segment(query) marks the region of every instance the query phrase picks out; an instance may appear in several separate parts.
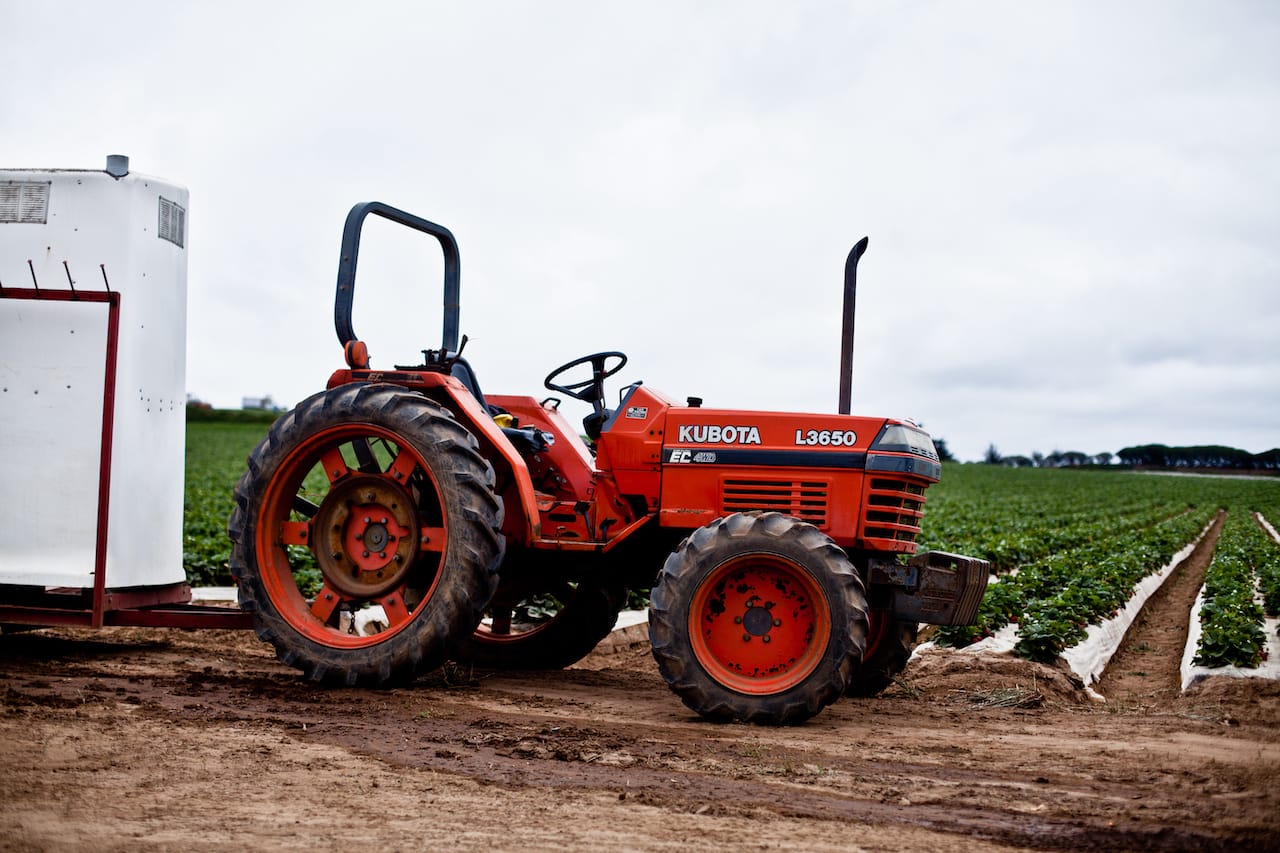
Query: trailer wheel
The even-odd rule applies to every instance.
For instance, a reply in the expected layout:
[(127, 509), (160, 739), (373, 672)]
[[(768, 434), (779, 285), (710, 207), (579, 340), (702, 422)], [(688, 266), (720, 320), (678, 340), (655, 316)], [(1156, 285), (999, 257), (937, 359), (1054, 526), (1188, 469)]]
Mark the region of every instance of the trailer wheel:
[(588, 654), (612, 631), (627, 594), (626, 587), (592, 580), (576, 582), (561, 581), (535, 585), (501, 583), (469, 645), (470, 661), (479, 667), (487, 669), (561, 669), (579, 661)]
[(854, 673), (845, 691), (845, 695), (856, 697), (870, 697), (880, 693), (892, 684), (896, 676), (904, 670), (909, 660), (917, 639), (918, 623), (898, 620), (888, 611), (873, 610), (869, 614), (869, 629), (866, 649), (861, 666)]
[(685, 704), (706, 718), (718, 721), (739, 720), (763, 724), (785, 724), (806, 720), (840, 697), (861, 659), (867, 632), (867, 607), (862, 581), (843, 550), (815, 527), (779, 513), (729, 515), (695, 531), (669, 556), (651, 593), (650, 638), (660, 673)]
[(277, 421), (248, 459), (248, 469), (238, 483), (228, 531), (233, 543), (230, 568), (238, 584), (241, 608), (254, 612), (258, 637), (273, 644), (280, 659), (316, 682), (353, 686), (382, 686), (406, 680), (442, 664), (456, 643), (470, 634), (495, 588), (504, 546), (501, 503), (493, 492), (493, 468), (479, 455), (474, 437), (443, 408), (420, 395), (392, 385), (354, 384), (313, 395)]

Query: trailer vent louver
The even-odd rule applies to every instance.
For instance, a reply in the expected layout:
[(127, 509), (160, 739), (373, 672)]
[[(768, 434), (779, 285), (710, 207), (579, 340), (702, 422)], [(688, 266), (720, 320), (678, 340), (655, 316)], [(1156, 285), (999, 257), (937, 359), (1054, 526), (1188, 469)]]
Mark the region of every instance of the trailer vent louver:
[(159, 215), (158, 234), (160, 238), (171, 242), (180, 247), (184, 247), (185, 239), (185, 210), (181, 205), (160, 196), (159, 203)]
[(47, 181), (8, 181), (0, 183), (0, 223), (27, 224), (46, 224), (51, 183)]
[(820, 527), (827, 525), (828, 499), (830, 487), (828, 482), (810, 481), (744, 479), (725, 479), (722, 484), (722, 512), (727, 513), (753, 511), (777, 511)]

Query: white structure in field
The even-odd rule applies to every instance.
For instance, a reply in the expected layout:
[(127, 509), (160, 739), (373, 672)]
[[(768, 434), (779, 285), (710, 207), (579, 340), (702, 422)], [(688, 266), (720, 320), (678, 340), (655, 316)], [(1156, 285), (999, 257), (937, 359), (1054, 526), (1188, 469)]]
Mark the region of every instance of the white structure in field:
[(4, 462), (0, 483), (0, 584), (93, 588), (97, 537), (109, 308), (106, 303), (19, 298), (14, 290), (119, 292), (119, 318), (104, 585), (110, 589), (178, 584), (183, 581), (182, 548), (185, 411), (185, 366), (188, 191), (165, 181), (129, 172), (127, 158), (112, 156), (105, 170), (0, 170), (0, 440)]

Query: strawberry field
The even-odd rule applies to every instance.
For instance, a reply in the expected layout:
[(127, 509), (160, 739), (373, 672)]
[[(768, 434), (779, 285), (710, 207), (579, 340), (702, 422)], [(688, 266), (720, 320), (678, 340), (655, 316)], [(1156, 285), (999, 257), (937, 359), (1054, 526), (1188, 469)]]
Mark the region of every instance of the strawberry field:
[(941, 483), (929, 492), (922, 536), (924, 546), (980, 556), (992, 561), (996, 574), (985, 595), (976, 625), (940, 629), (937, 644), (962, 648), (1010, 626), (1016, 627), (1014, 653), (1033, 660), (1050, 661), (1085, 638), (1089, 628), (1118, 616), (1142, 580), (1170, 566), (1176, 556), (1203, 534), (1221, 513), (1225, 513), (1224, 529), (1208, 576), (1201, 616), (1204, 631), (1196, 662), (1204, 666), (1256, 666), (1264, 655), (1266, 618), (1275, 618), (1279, 607), (1280, 545), (1263, 523), (1280, 517), (1280, 480), (1158, 475), (1104, 470), (1027, 470), (974, 465), (948, 466)]

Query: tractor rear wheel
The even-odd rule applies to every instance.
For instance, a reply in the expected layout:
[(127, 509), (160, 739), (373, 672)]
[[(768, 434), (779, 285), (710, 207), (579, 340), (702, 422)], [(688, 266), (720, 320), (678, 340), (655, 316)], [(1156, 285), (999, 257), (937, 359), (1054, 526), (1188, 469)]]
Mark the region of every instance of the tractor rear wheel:
[(495, 587), (504, 548), (501, 501), (494, 495), (492, 467), (478, 452), (475, 438), (443, 408), (420, 395), (392, 385), (353, 384), (314, 395), (280, 418), (253, 452), (235, 492), (236, 505), (227, 528), (233, 543), (230, 567), (238, 585), (241, 608), (254, 612), (258, 637), (273, 644), (280, 659), (316, 682), (353, 686), (381, 686), (404, 681), (444, 663), (455, 644), (473, 631)]
[(686, 705), (710, 720), (778, 724), (795, 723), (809, 718), (840, 697), (861, 659), (867, 633), (867, 605), (862, 581), (844, 551), (814, 526), (778, 513), (731, 514), (693, 532), (667, 560), (652, 591), (649, 623), (652, 648), (661, 674)]
[(890, 686), (894, 680), (906, 667), (917, 639), (918, 623), (898, 620), (889, 611), (874, 610), (869, 613), (869, 628), (867, 646), (861, 666), (856, 670), (845, 691), (846, 696), (861, 697), (870, 697), (878, 694)]
[(588, 654), (612, 631), (627, 594), (626, 587), (596, 580), (568, 581), (545, 581), (539, 584), (504, 582), (500, 584), (469, 644), (470, 661), (478, 667), (488, 669), (561, 669), (579, 661)]

